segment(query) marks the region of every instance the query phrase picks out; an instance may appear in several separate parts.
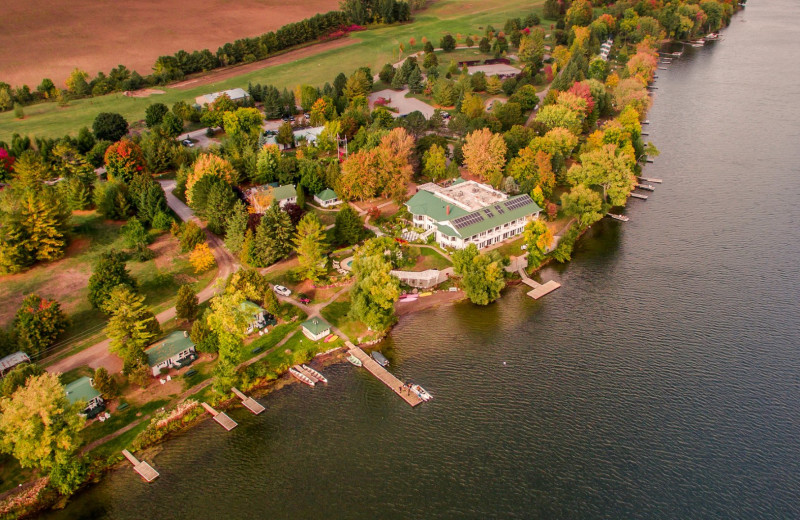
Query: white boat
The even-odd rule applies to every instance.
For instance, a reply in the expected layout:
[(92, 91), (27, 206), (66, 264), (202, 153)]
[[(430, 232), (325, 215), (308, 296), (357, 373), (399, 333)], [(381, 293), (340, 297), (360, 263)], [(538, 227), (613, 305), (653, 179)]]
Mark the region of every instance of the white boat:
[(432, 399), (432, 395), (427, 392), (424, 388), (417, 384), (411, 385), (411, 390), (415, 392), (423, 401), (428, 401)]
[(297, 370), (293, 367), (289, 369), (290, 374), (301, 382), (309, 386), (314, 387), (316, 383), (308, 377)]
[(362, 361), (353, 355), (351, 353), (347, 358), (348, 361), (355, 366), (361, 367), (362, 365)]
[(326, 384), (328, 383), (328, 380), (322, 374), (310, 367), (304, 364), (303, 363), (302, 368), (306, 371), (312, 375), (318, 380)]
[(608, 213), (607, 216), (608, 216), (613, 219), (624, 222), (628, 222), (630, 220), (627, 216), (619, 214)]
[(705, 40), (716, 40), (719, 38), (719, 34), (715, 32), (712, 32), (705, 36)]

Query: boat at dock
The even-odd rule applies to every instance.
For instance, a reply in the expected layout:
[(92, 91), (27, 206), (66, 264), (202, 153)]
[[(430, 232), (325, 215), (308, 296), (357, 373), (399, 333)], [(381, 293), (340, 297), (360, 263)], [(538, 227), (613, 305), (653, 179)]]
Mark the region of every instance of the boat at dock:
[(314, 387), (316, 382), (314, 381), (306, 375), (302, 373), (298, 370), (293, 367), (288, 370), (290, 374), (301, 382), (309, 386)]
[(362, 366), (362, 362), (358, 358), (351, 354), (347, 356), (347, 360), (352, 364), (355, 366), (360, 367)]
[(306, 372), (310, 374), (319, 381), (326, 384), (328, 383), (328, 380), (319, 372), (305, 364), (303, 364), (302, 367)]
[(646, 184), (648, 185), (642, 184), (636, 184), (636, 188), (649, 191), (654, 191), (655, 189), (652, 185)]
[(424, 401), (428, 401), (432, 399), (432, 395), (427, 392), (424, 388), (417, 384), (413, 384), (410, 388), (415, 393)]
[(389, 365), (389, 361), (381, 352), (377, 351), (373, 351), (370, 355), (377, 363), (383, 367), (385, 367)]
[(624, 222), (629, 222), (630, 218), (624, 215), (619, 214), (607, 213), (607, 216), (613, 219)]

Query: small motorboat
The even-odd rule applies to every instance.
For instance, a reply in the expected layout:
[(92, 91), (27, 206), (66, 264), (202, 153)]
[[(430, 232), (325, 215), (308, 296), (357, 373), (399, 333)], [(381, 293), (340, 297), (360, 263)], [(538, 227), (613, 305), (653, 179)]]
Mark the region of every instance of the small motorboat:
[(362, 361), (358, 359), (358, 358), (351, 354), (347, 356), (347, 360), (352, 364), (355, 366), (360, 367), (362, 366)]
[(311, 374), (313, 376), (319, 381), (326, 384), (328, 383), (328, 380), (320, 373), (314, 369), (303, 363), (302, 367), (306, 372)]
[(289, 369), (290, 374), (301, 382), (309, 386), (314, 387), (316, 383), (312, 379), (302, 373), (293, 367)]
[(424, 401), (428, 401), (432, 399), (432, 395), (427, 392), (424, 388), (417, 384), (413, 384), (410, 389), (415, 393)]
[(377, 351), (373, 351), (370, 356), (380, 365), (384, 367), (385, 367), (389, 365), (389, 361), (381, 352)]

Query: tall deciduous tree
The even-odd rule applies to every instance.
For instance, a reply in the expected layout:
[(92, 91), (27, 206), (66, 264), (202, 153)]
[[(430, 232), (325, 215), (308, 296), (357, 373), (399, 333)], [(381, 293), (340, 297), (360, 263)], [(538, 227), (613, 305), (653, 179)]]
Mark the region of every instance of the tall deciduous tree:
[[(76, 453), (80, 443), (80, 433), (85, 421), (79, 414), (80, 408), (69, 403), (65, 390), (56, 374), (45, 373), (28, 378), (24, 387), (17, 389), (12, 396), (0, 399), (0, 451), (13, 455), (23, 468), (38, 468), (51, 474), (51, 480), (61, 492), (67, 494), (73, 490), (80, 481), (81, 468)], [(64, 478), (65, 471), (72, 474), (72, 478)]]
[(119, 113), (112, 113), (104, 112), (97, 115), (93, 123), (93, 130), (95, 137), (99, 140), (103, 140), (113, 142), (119, 141), (124, 136), (128, 133), (128, 123)]
[(145, 167), (145, 158), (139, 145), (128, 139), (122, 139), (108, 147), (104, 156), (104, 162), (109, 180), (122, 182), (126, 184), (130, 183), (136, 173), (144, 171)]
[(503, 261), (499, 254), (495, 251), (485, 254), (480, 253), (475, 244), (469, 244), (466, 248), (456, 252), (453, 257), (455, 273), (462, 277), (461, 285), (471, 302), (480, 305), (486, 305), (496, 300), (505, 286), (505, 275)]
[(447, 167), (445, 153), (444, 149), (437, 144), (433, 144), (425, 153), (423, 157), (423, 173), (433, 180), (440, 180), (445, 178), (447, 174)]
[(467, 135), (463, 149), (465, 164), (471, 173), (489, 181), (494, 187), (499, 187), (502, 180), (505, 163), (506, 145), (501, 135), (493, 133), (485, 128), (473, 132)]
[(563, 210), (567, 215), (577, 217), (581, 226), (584, 227), (588, 226), (602, 218), (602, 209), (603, 201), (598, 193), (582, 184), (578, 184), (571, 189), (570, 192), (562, 194), (561, 198)]
[(236, 173), (230, 162), (218, 156), (211, 154), (202, 154), (197, 159), (191, 172), (190, 172), (186, 182), (186, 199), (191, 204), (193, 195), (192, 193), (194, 185), (204, 176), (213, 175), (221, 178), (228, 183), (233, 183), (236, 179)]
[(524, 241), (527, 246), (527, 250), (528, 268), (537, 268), (545, 258), (548, 248), (553, 244), (553, 237), (552, 233), (543, 221), (536, 219), (527, 224), (524, 231)]
[(316, 283), (325, 272), (325, 250), (327, 245), (325, 241), (325, 230), (315, 213), (307, 213), (301, 220), (297, 228), (297, 233), (294, 240), (295, 247), (298, 257), (299, 266), (297, 271), (299, 276)]
[(581, 155), (581, 164), (572, 166), (566, 175), (572, 185), (582, 184), (588, 187), (595, 186), (601, 187), (603, 191), (603, 200), (607, 199), (614, 206), (620, 206), (624, 204), (627, 197), (636, 184), (636, 180), (632, 168), (632, 159), (629, 155), (617, 153), (617, 145), (609, 144)]
[(391, 275), (392, 264), (383, 254), (373, 254), (367, 255), (357, 254), (352, 266), (356, 281), (351, 294), (351, 308), (350, 313), (353, 318), (361, 321), (374, 330), (384, 330), (395, 321), (394, 304), (399, 298), (399, 279)]

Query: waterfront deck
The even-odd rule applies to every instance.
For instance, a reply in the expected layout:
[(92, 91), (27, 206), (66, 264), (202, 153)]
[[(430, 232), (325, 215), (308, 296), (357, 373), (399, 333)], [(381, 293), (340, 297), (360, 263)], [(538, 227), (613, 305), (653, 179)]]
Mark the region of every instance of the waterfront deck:
[(228, 431), (229, 431), (239, 425), (223, 412), (219, 412), (214, 409), (206, 403), (201, 403), (204, 408), (212, 415), (215, 421)]
[(664, 181), (663, 180), (659, 178), (653, 178), (641, 177), (641, 175), (638, 179), (645, 182), (650, 182), (660, 184)]
[(247, 396), (237, 389), (235, 388), (231, 388), (232, 392), (238, 397), (242, 400), (242, 404), (254, 414), (257, 415), (265, 411), (265, 407), (255, 400)]
[(363, 368), (367, 369), (372, 374), (413, 407), (418, 405), (423, 402), (419, 396), (402, 388), (404, 383), (376, 362), (362, 350), (351, 343), (347, 342), (349, 348), (348, 353), (359, 359), (362, 363)]
[(538, 299), (556, 290), (561, 287), (561, 284), (553, 280), (548, 281), (543, 284), (541, 284), (530, 278), (525, 271), (524, 268), (520, 268), (519, 273), (522, 279), (522, 282), (531, 287), (533, 289), (526, 294), (533, 299)]
[(649, 196), (641, 194), (633, 192), (630, 195), (631, 197), (643, 200), (647, 200)]
[(148, 483), (159, 477), (159, 473), (146, 462), (144, 461), (140, 461), (127, 450), (122, 450), (122, 454), (132, 463), (136, 472)]

